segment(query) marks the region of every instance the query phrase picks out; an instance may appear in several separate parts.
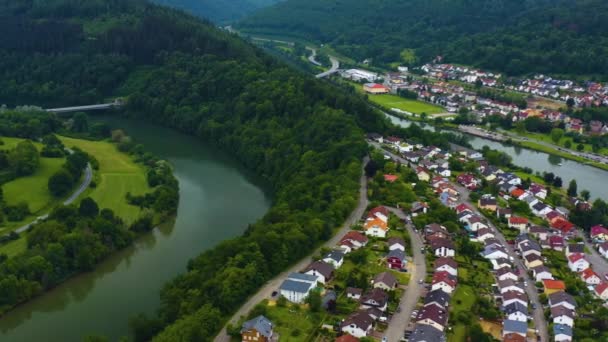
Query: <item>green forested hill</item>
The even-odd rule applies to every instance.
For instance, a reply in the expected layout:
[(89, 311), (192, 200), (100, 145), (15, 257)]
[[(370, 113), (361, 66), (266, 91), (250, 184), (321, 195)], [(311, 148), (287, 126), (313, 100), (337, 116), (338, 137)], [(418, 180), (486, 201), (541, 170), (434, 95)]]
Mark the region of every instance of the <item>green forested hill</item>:
[(261, 8), (274, 4), (280, 0), (152, 0), (156, 3), (184, 10), (194, 15), (199, 16), (220, 24), (229, 23), (239, 19), (252, 12)]
[(346, 0), (288, 0), (260, 11), (242, 21), (238, 27), (250, 33), (272, 33), (297, 37), (322, 43), (329, 43), (341, 52), (357, 59), (373, 58), (375, 62), (383, 64), (395, 62), (414, 64), (429, 61), (437, 55), (443, 55), (447, 61), (475, 65), (480, 67), (504, 71), (510, 74), (521, 74), (533, 72), (608, 76), (608, 24), (608, 2), (601, 0)]

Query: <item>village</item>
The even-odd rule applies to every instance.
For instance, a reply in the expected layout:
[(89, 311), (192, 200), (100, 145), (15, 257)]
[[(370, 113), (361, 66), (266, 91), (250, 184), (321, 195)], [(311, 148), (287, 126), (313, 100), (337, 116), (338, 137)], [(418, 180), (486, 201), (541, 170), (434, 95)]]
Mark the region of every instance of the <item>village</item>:
[[(371, 95), (388, 94), (401, 94), (407, 91), (419, 100), (443, 107), (447, 113), (458, 114), (464, 111), (475, 121), (480, 122), (484, 119), (493, 116), (505, 117), (509, 116), (514, 123), (528, 118), (536, 117), (555, 124), (562, 124), (565, 131), (583, 135), (594, 136), (608, 134), (608, 123), (597, 120), (584, 121), (580, 118), (573, 117), (558, 109), (569, 107), (578, 108), (608, 106), (608, 86), (593, 82), (578, 84), (569, 80), (559, 80), (543, 75), (538, 75), (530, 79), (514, 80), (506, 81), (502, 75), (466, 67), (447, 64), (429, 63), (420, 68), (421, 75), (415, 74), (400, 66), (399, 72), (389, 72), (384, 75), (361, 69), (353, 69), (343, 70), (340, 74), (343, 78), (357, 82), (364, 82), (363, 91)], [(512, 101), (484, 96), (483, 89), (492, 89), (517, 95), (521, 100), (516, 103)], [(387, 108), (398, 113), (405, 113), (401, 108)], [(548, 101), (525, 100), (526, 97), (541, 99)], [(446, 115), (446, 120), (452, 119)]]
[[(588, 210), (592, 204), (579, 198), (570, 198), (567, 206), (552, 206), (546, 201), (551, 190), (548, 186), (528, 181), (516, 174), (487, 163), (480, 152), (457, 146), (447, 151), (431, 146), (424, 146), (396, 137), (385, 137), (371, 133), (367, 138), (374, 154), (380, 154), (384, 164), (368, 181), (370, 205), (362, 220), (341, 236), (337, 244), (322, 248), (306, 267), (287, 276), (269, 298), (258, 304), (232, 334), (244, 341), (304, 340), (349, 342), (374, 340), (423, 342), (459, 340), (473, 326), (501, 341), (575, 341), (575, 322), (608, 302), (608, 229), (597, 224), (586, 237), (568, 218), (571, 210)], [(475, 166), (474, 170), (458, 171), (453, 167), (457, 162)], [(490, 183), (494, 192), (484, 192)]]

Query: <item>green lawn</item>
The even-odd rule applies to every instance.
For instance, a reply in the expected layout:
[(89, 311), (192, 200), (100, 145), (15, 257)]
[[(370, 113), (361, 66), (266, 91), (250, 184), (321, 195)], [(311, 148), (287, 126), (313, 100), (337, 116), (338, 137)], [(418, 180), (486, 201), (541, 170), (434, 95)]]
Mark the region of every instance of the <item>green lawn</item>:
[(101, 208), (107, 208), (111, 209), (126, 222), (131, 222), (140, 216), (140, 210), (136, 207), (129, 205), (126, 201), (125, 195), (129, 192), (135, 195), (142, 195), (150, 190), (147, 183), (144, 168), (136, 163), (126, 154), (119, 152), (114, 145), (108, 142), (92, 141), (83, 140), (64, 137), (59, 137), (67, 147), (71, 147), (75, 146), (92, 155), (99, 161), (99, 169), (96, 173), (95, 181), (97, 182), (97, 187), (87, 192), (87, 195), (94, 199)]
[[(461, 312), (469, 312), (471, 309), (475, 301), (475, 290), (471, 287), (467, 285), (463, 285), (459, 284), (450, 301), (450, 309), (451, 317), (456, 317)], [(452, 332), (447, 335), (449, 342), (464, 342), (466, 334), (466, 325), (460, 323), (453, 326)], [(459, 275), (461, 271), (459, 268)]]
[(269, 306), (267, 308), (266, 316), (274, 323), (274, 329), (280, 336), (281, 341), (291, 341), (296, 342), (309, 340), (312, 335), (317, 332), (319, 319), (318, 314), (313, 314), (308, 310), (297, 305), (288, 305), (287, 307)]
[(6, 244), (0, 246), (0, 254), (5, 254), (9, 257), (12, 257), (18, 254), (26, 249), (27, 245), (26, 239), (24, 238), (20, 238), (18, 239), (10, 242)]

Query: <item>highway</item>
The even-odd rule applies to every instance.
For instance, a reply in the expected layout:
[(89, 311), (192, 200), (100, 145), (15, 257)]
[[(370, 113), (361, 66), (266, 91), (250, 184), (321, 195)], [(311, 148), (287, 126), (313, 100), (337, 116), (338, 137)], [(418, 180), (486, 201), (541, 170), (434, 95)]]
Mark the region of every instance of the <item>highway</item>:
[[(410, 241), (413, 255), (413, 264), (409, 264), (410, 280), (406, 290), (403, 294), (399, 304), (400, 312), (396, 312), (392, 317), (390, 321), (387, 330), (383, 333), (388, 342), (397, 342), (403, 337), (404, 333), (408, 328), (411, 320), (411, 314), (415, 309), (424, 288), (424, 284), (419, 284), (419, 279), (425, 279), (427, 271), (426, 266), (425, 255), (420, 251), (424, 244), (421, 237), (414, 229), (411, 224), (407, 223), (406, 228), (410, 237)], [(387, 207), (391, 212), (401, 219), (405, 220), (405, 215), (402, 210), (395, 208)]]
[[(234, 324), (243, 316), (246, 316), (253, 308), (256, 305), (265, 299), (271, 298), (272, 292), (277, 291), (282, 282), (286, 279), (289, 274), (293, 272), (299, 272), (307, 266), (313, 261), (312, 257), (320, 251), (324, 247), (333, 247), (338, 243), (345, 233), (349, 231), (351, 227), (361, 219), (369, 203), (367, 196), (367, 180), (364, 169), (370, 159), (366, 156), (363, 161), (363, 166), (361, 170), (362, 174), (360, 181), (359, 197), (357, 207), (352, 211), (350, 215), (333, 237), (312, 253), (288, 269), (284, 271), (270, 280), (243, 304), (237, 312), (232, 317), (228, 322)], [(225, 326), (214, 340), (216, 342), (231, 342), (230, 336), (227, 333)]]

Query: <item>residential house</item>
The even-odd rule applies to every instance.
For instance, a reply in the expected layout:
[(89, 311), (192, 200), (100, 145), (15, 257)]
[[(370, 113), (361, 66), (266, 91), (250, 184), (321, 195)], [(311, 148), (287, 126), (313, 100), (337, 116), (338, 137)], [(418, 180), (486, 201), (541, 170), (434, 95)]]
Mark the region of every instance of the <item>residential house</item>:
[(546, 227), (535, 225), (533, 225), (528, 228), (528, 233), (533, 236), (539, 239), (539, 240), (543, 240), (547, 239), (549, 231)]
[(527, 306), (522, 304), (518, 302), (515, 302), (503, 307), (503, 309), (507, 320), (512, 320), (516, 321), (527, 322), (528, 309)]
[(512, 334), (516, 334), (524, 337), (527, 335), (528, 327), (527, 323), (525, 322), (510, 320), (504, 320), (503, 323), (503, 327), (502, 334), (503, 338), (505, 335)]
[(569, 309), (574, 310), (576, 307), (576, 302), (573, 296), (563, 291), (559, 291), (551, 294), (548, 297), (548, 302), (550, 307), (563, 306)]
[(549, 268), (544, 265), (541, 265), (536, 267), (532, 268), (532, 272), (535, 280), (537, 282), (541, 282), (544, 280), (552, 280), (553, 278)]
[(530, 255), (530, 254), (534, 254), (538, 256), (541, 256), (541, 247), (533, 240), (528, 240), (522, 242), (518, 244), (518, 247), (520, 251), (524, 257)]
[(510, 291), (514, 291), (522, 293), (525, 293), (525, 290), (518, 284), (514, 281), (510, 279), (506, 279), (504, 280), (498, 280), (497, 283), (499, 289), (501, 294), (505, 295), (504, 294)]
[(595, 286), (594, 291), (596, 295), (600, 298), (605, 301), (608, 300), (608, 283), (606, 282), (602, 282)]
[(470, 190), (475, 190), (478, 186), (479, 185), (479, 181), (475, 178), (475, 176), (469, 173), (463, 173), (457, 177), (457, 182), (466, 188)]
[(495, 274), (497, 279), (500, 281), (503, 281), (509, 279), (516, 281), (518, 280), (518, 277), (513, 271), (510, 267), (504, 267), (498, 270), (497, 270)]
[(550, 225), (553, 229), (557, 230), (563, 235), (569, 234), (573, 230), (575, 226), (570, 222), (569, 221), (562, 218), (555, 219)]
[(585, 252), (584, 248), (585, 248), (584, 244), (582, 243), (571, 243), (566, 246), (566, 251), (565, 253), (567, 257), (573, 254), (584, 254)]
[(512, 215), (512, 209), (508, 208), (499, 208), (496, 210), (497, 218), (502, 218), (509, 219)]
[(340, 324), (340, 330), (345, 333), (349, 334), (355, 337), (360, 338), (368, 336), (372, 332), (373, 320), (371, 316), (365, 312), (360, 311), (352, 314), (347, 318)]
[(435, 223), (427, 225), (424, 228), (424, 234), (425, 240), (429, 241), (430, 239), (435, 238), (447, 238), (449, 235), (446, 228), (445, 227)]
[(598, 248), (599, 253), (605, 258), (608, 258), (608, 242), (604, 242), (600, 244)]
[(511, 265), (510, 264), (507, 259), (509, 256), (504, 247), (500, 246), (488, 246), (490, 247), (485, 247), (484, 251), (481, 253), (484, 258), (492, 260), (495, 259), (503, 259), (507, 260), (507, 265)]
[(431, 285), (431, 290), (437, 290), (439, 289), (449, 294), (451, 294), (455, 289), (457, 285), (457, 277), (453, 276), (446, 272), (441, 271), (434, 273)]
[(291, 273), (285, 281), (284, 280), (279, 289), (281, 295), (291, 302), (296, 303), (302, 303), (309, 293), (313, 289), (317, 286), (318, 278), (315, 276), (307, 274), (295, 273)]
[(572, 327), (569, 326), (564, 324), (555, 324), (553, 327), (554, 342), (569, 342), (573, 341), (573, 334)]
[(429, 206), (428, 204), (424, 202), (420, 202), (416, 201), (411, 204), (411, 207), (410, 212), (411, 212), (413, 216), (417, 216), (419, 214), (427, 213), (429, 208)]
[(508, 220), (508, 227), (513, 229), (517, 229), (522, 233), (526, 231), (528, 223), (528, 219), (523, 217), (511, 216)]
[(487, 196), (484, 196), (478, 200), (478, 208), (486, 210), (491, 211), (493, 212), (497, 210), (497, 202), (496, 198)]
[(518, 302), (526, 306), (528, 305), (528, 299), (527, 295), (523, 292), (517, 291), (508, 291), (504, 293), (502, 293), (502, 303), (503, 307), (504, 307), (512, 303)]
[(561, 324), (573, 327), (574, 325), (575, 312), (571, 309), (569, 309), (563, 306), (555, 306), (551, 308), (551, 315), (553, 319), (553, 324)]
[(398, 283), (396, 278), (392, 273), (388, 272), (382, 272), (374, 277), (373, 282), (373, 287), (376, 288), (382, 289), (387, 291), (391, 291), (398, 287)]
[(487, 226), (483, 221), (481, 217), (477, 215), (471, 215), (466, 221), (466, 226), (470, 232), (471, 231), (475, 232), (478, 230), (482, 228), (487, 228)]
[(390, 213), (388, 209), (383, 206), (379, 206), (369, 210), (368, 215), (368, 219), (378, 218), (385, 222), (388, 222), (388, 220)]
[(459, 214), (463, 212), (467, 211), (472, 213), (473, 212), (471, 208), (467, 204), (463, 203), (455, 207), (456, 213)]
[(304, 274), (315, 275), (320, 283), (324, 284), (331, 279), (334, 273), (335, 268), (333, 264), (328, 263), (321, 261), (315, 261), (305, 268)]
[(538, 217), (543, 217), (547, 214), (553, 211), (553, 209), (549, 206), (539, 201), (540, 202), (535, 203), (531, 208), (533, 214)]
[(431, 175), (429, 171), (422, 167), (417, 167), (415, 171), (417, 176), (420, 181), (429, 181)]
[(503, 342), (526, 342), (526, 338), (518, 334), (514, 333), (509, 333), (505, 335), (504, 334), (502, 341)]
[(601, 280), (601, 278), (590, 268), (588, 268), (580, 272), (581, 280), (582, 280), (588, 285), (596, 285), (600, 284)]
[(341, 243), (348, 241), (352, 246), (352, 249), (357, 249), (366, 246), (368, 242), (368, 238), (363, 234), (357, 231), (350, 231), (344, 235), (341, 240)]
[(428, 292), (424, 300), (424, 306), (433, 305), (437, 305), (447, 310), (447, 308), (449, 304), (450, 298), (450, 294), (449, 294), (444, 291), (440, 289), (439, 289)]
[(388, 239), (387, 244), (389, 250), (398, 250), (405, 251), (405, 243), (403, 239), (398, 237), (392, 237)]
[(508, 254), (507, 257), (500, 257), (495, 259), (489, 258), (488, 258), (492, 264), (493, 268), (493, 270), (497, 270), (506, 267), (511, 267), (511, 263), (508, 258)]
[(443, 271), (448, 273), (452, 275), (453, 276), (457, 276), (458, 270), (457, 272), (458, 266), (458, 265), (456, 261), (452, 258), (446, 257), (440, 257), (435, 260), (434, 264), (434, 268), (435, 272), (441, 272)]
[(477, 235), (476, 240), (481, 242), (485, 242), (487, 240), (495, 237), (495, 236), (489, 228), (484, 228), (486, 227), (482, 228), (477, 231)]
[(346, 292), (347, 298), (355, 300), (359, 300), (361, 297), (362, 293), (362, 289), (359, 288), (349, 287), (346, 290)]
[(273, 334), (273, 324), (269, 319), (262, 315), (261, 315), (254, 318), (243, 323), (240, 333), (241, 333), (241, 340), (244, 342), (267, 342), (272, 340)]
[(345, 256), (344, 252), (343, 252), (339, 250), (332, 250), (323, 257), (322, 261), (326, 263), (330, 264), (337, 268), (341, 267), (344, 261), (344, 256)]
[(387, 257), (387, 263), (389, 268), (393, 269), (397, 269), (399, 270), (404, 268), (406, 263), (405, 255), (403, 251), (398, 249), (397, 249), (389, 251)]
[(524, 263), (527, 269), (530, 270), (536, 267), (544, 265), (543, 264), (543, 259), (539, 256), (536, 254), (530, 254), (524, 257)]
[(445, 333), (442, 330), (438, 329), (431, 325), (425, 324), (416, 324), (414, 329), (408, 340), (410, 342), (445, 342), (447, 341)]
[(585, 255), (581, 253), (574, 253), (576, 254), (571, 254), (567, 257), (568, 261), (568, 266), (572, 272), (580, 272), (590, 267), (590, 263), (586, 260)]
[(590, 228), (590, 237), (595, 241), (608, 241), (608, 229), (604, 227), (601, 225), (597, 225)]
[(543, 283), (544, 292), (546, 295), (550, 295), (557, 292), (564, 291), (565, 291), (566, 287), (564, 282), (560, 280), (556, 280), (546, 279), (542, 281)]
[(562, 236), (554, 235), (550, 237), (549, 238), (549, 244), (551, 249), (558, 251), (562, 251), (564, 250), (565, 242), (563, 237)]
[(438, 257), (451, 257), (455, 256), (455, 249), (454, 245), (452, 241), (445, 238), (438, 237), (432, 238), (429, 242), (431, 251), (433, 251), (433, 254)]
[(385, 238), (387, 233), (389, 229), (386, 222), (379, 218), (374, 218), (365, 222), (364, 226), (365, 234), (371, 236), (382, 238)]
[(541, 199), (546, 199), (547, 193), (547, 188), (542, 185), (535, 183), (531, 183), (529, 188), (528, 191), (532, 193), (535, 196)]
[(444, 331), (448, 319), (448, 315), (447, 311), (443, 308), (437, 305), (429, 305), (422, 308), (419, 313), (417, 318), (416, 323), (421, 324), (429, 325), (438, 330)]
[(388, 302), (388, 294), (381, 289), (377, 288), (373, 288), (366, 293), (361, 297), (361, 307), (365, 309), (370, 308), (376, 308), (382, 311), (386, 311)]

